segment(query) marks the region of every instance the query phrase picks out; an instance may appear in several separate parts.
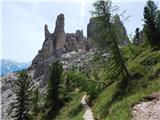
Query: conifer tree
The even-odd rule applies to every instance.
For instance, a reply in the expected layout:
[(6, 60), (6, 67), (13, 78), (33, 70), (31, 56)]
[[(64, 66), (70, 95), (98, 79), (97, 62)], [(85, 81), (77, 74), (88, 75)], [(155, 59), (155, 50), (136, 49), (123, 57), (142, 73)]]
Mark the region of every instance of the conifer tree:
[(140, 35), (139, 28), (136, 28), (135, 33), (133, 40), (133, 42), (135, 45), (139, 45), (138, 44), (140, 38)]
[(101, 27), (101, 33), (98, 38), (97, 38), (95, 42), (97, 42), (100, 49), (101, 50), (108, 52), (110, 55), (110, 62), (112, 66), (112, 70), (114, 70), (115, 77), (121, 77), (121, 79), (125, 81), (124, 83), (126, 84), (130, 77), (130, 74), (125, 64), (124, 59), (123, 57), (117, 41), (118, 41), (117, 32), (115, 25), (113, 24), (114, 22), (114, 18), (115, 18), (113, 14), (114, 8), (113, 6), (112, 8), (112, 4), (110, 0), (98, 0), (98, 1), (94, 3), (94, 5), (95, 11), (93, 11), (91, 12), (93, 16), (97, 21)]
[(53, 63), (50, 67), (50, 74), (48, 82), (47, 95), (47, 101), (50, 106), (54, 106), (56, 104), (60, 101), (59, 96), (60, 93), (59, 88), (60, 81), (63, 70), (61, 62), (60, 64), (59, 61), (57, 61)]
[(144, 19), (145, 25), (144, 23), (145, 33), (147, 38), (147, 42), (150, 44), (153, 49), (160, 49), (160, 27), (159, 20), (160, 22), (160, 17), (159, 13), (160, 15), (157, 5), (153, 2), (155, 1), (150, 0), (146, 3), (148, 4), (144, 7)]
[(19, 77), (17, 81), (16, 79), (13, 85), (12, 84), (11, 90), (15, 95), (16, 96), (13, 103), (14, 104), (13, 107), (13, 113), (12, 118), (15, 120), (29, 120), (29, 114), (28, 114), (31, 107), (32, 91), (32, 81), (31, 77), (26, 74), (25, 74), (24, 70), (23, 72), (21, 72)]

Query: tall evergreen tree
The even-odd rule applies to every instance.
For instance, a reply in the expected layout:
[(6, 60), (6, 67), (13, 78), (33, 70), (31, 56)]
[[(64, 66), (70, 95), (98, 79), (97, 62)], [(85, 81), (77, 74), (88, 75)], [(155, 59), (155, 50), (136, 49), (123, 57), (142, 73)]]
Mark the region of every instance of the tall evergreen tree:
[(158, 7), (157, 6), (154, 2), (155, 1), (150, 0), (146, 3), (148, 4), (144, 7), (144, 20), (145, 24), (144, 27), (145, 25), (144, 29), (145, 27), (145, 32), (147, 39), (148, 43), (150, 44), (153, 49), (159, 49), (160, 47), (160, 32), (159, 28), (160, 28), (159, 24), (160, 26), (159, 22), (160, 20)]
[(60, 93), (59, 88), (61, 76), (63, 71), (62, 64), (57, 61), (53, 63), (50, 67), (50, 76), (48, 81), (47, 96), (47, 101), (50, 106), (54, 106), (56, 104), (60, 101), (59, 96)]
[(122, 80), (126, 81), (124, 83), (126, 84), (130, 77), (130, 74), (125, 64), (124, 59), (122, 55), (121, 51), (118, 45), (118, 40), (117, 31), (115, 25), (113, 24), (114, 22), (114, 18), (115, 18), (113, 14), (114, 6), (113, 8), (112, 4), (110, 0), (98, 0), (98, 1), (94, 3), (94, 5), (95, 11), (93, 11), (91, 12), (93, 16), (93, 18), (94, 16), (101, 27), (101, 33), (99, 37), (97, 38), (96, 42), (97, 42), (100, 49), (101, 50), (108, 52), (109, 52), (110, 56), (110, 62), (114, 71), (116, 77), (117, 77), (121, 76)]
[(13, 113), (12, 118), (15, 120), (29, 120), (29, 115), (28, 113), (31, 107), (32, 91), (32, 81), (31, 77), (26, 74), (24, 73), (26, 72), (21, 72), (19, 77), (18, 80), (15, 81), (11, 88), (11, 90), (15, 95), (16, 96), (13, 103), (14, 103), (13, 108)]
[(159, 35), (160, 33), (160, 10), (158, 10), (157, 15), (157, 20), (156, 18), (157, 24), (158, 29), (159, 31)]
[(133, 42), (135, 45), (139, 45), (138, 44), (140, 38), (140, 35), (139, 28), (136, 28), (135, 33), (133, 40)]

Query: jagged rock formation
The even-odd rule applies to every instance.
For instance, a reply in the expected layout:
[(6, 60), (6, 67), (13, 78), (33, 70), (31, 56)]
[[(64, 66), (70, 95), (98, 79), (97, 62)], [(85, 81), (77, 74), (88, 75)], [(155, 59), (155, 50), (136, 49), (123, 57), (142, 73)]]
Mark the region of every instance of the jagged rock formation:
[(76, 33), (67, 33), (66, 36), (66, 44), (65, 45), (66, 51), (71, 51), (80, 49), (87, 50), (88, 52), (89, 48), (87, 48), (88, 43), (87, 39), (83, 36), (83, 30), (77, 30)]
[(45, 24), (44, 28), (45, 40), (49, 38), (50, 34), (49, 29), (48, 31), (48, 26), (49, 25)]
[(89, 43), (86, 38), (86, 37), (83, 36), (83, 31), (81, 30), (77, 30), (76, 33), (65, 33), (64, 27), (65, 23), (64, 21), (65, 19), (63, 14), (61, 14), (57, 16), (56, 25), (55, 29), (53, 33), (50, 33), (48, 29), (48, 25), (45, 25), (44, 28), (45, 40), (43, 44), (42, 49), (38, 51), (38, 53), (33, 60), (30, 69), (34, 69), (35, 71), (34, 78), (37, 78), (43, 75), (44, 75), (42, 79), (45, 81), (46, 78), (47, 80), (47, 76), (43, 74), (48, 73), (48, 68), (49, 64), (53, 63), (55, 60), (59, 59), (62, 54), (72, 51), (77, 51), (75, 50), (81, 49), (85, 51), (88, 51), (90, 48)]
[(119, 16), (117, 14), (114, 19), (115, 20), (114, 23), (115, 24), (118, 35), (118, 39), (119, 37), (118, 42), (120, 46), (127, 45), (130, 43), (126, 30), (122, 22), (121, 21)]
[[(64, 16), (65, 15), (61, 14), (57, 16), (56, 25), (54, 32), (52, 33), (49, 32), (48, 27), (46, 24), (44, 27), (45, 40), (44, 42), (41, 50), (38, 51), (38, 53), (34, 59), (33, 58), (31, 69), (35, 69), (35, 73), (34, 78), (37, 78), (48, 72), (47, 69), (49, 65), (50, 64), (61, 57), (62, 54), (73, 51), (78, 51), (76, 50), (81, 49), (85, 51), (89, 51), (89, 50), (94, 47), (91, 44), (91, 40), (97, 37), (100, 33), (100, 25), (99, 27), (94, 18), (91, 18), (89, 23), (87, 27), (87, 38), (83, 36), (83, 32), (82, 30), (78, 30), (74, 33), (67, 33), (65, 34), (64, 26), (65, 24), (64, 20)], [(115, 24), (117, 27), (115, 28), (118, 28), (119, 45), (125, 45), (129, 44), (129, 41), (125, 28), (120, 20), (119, 16), (115, 16)], [(48, 77), (44, 78), (42, 79), (48, 79), (46, 78)]]
[(95, 18), (90, 18), (89, 22), (87, 26), (87, 38), (91, 38), (91, 39), (96, 37), (98, 35), (98, 31), (99, 32), (97, 27), (99, 27), (98, 24), (98, 22), (97, 24)]
[(85, 43), (84, 45), (84, 47), (86, 43), (87, 45), (86, 39), (83, 35), (83, 31), (77, 30), (76, 33), (69, 33), (65, 34), (64, 27), (64, 16), (65, 15), (61, 14), (57, 16), (56, 25), (54, 32), (55, 33), (50, 33), (48, 29), (48, 25), (45, 25), (44, 28), (45, 40), (43, 44), (42, 49), (38, 51), (38, 53), (35, 58), (34, 58), (32, 62), (32, 66), (36, 66), (42, 62), (43, 62), (48, 59), (54, 56), (55, 57), (56, 57), (62, 54), (62, 53), (70, 51), (80, 49), (78, 48), (82, 48), (84, 49), (85, 51), (85, 47), (83, 48), (83, 47), (82, 44)]
[(65, 15), (61, 14), (57, 16), (56, 25), (55, 29), (54, 34), (55, 48), (56, 50), (63, 49), (65, 45), (65, 38), (66, 40), (65, 36), (64, 25), (65, 24), (64, 21), (64, 16)]
[[(115, 19), (114, 23), (117, 29), (116, 28), (118, 35), (118, 39), (119, 37), (118, 41), (120, 46), (127, 45), (130, 43), (126, 30), (122, 22), (121, 21), (119, 16), (117, 15), (116, 14), (114, 21)], [(97, 39), (99, 36), (101, 32), (100, 29), (101, 31), (101, 27), (95, 19), (97, 18), (91, 18), (89, 24), (87, 26), (87, 39), (92, 40)]]

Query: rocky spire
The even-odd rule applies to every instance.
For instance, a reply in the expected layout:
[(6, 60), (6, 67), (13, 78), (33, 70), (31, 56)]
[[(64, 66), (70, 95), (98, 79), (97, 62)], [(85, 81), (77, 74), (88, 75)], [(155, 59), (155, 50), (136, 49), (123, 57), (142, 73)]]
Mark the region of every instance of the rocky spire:
[(44, 28), (45, 40), (49, 38), (50, 34), (49, 29), (48, 31), (48, 26), (49, 25), (45, 24)]
[(64, 24), (64, 14), (61, 14), (57, 16), (56, 25), (54, 33), (55, 38), (56, 42), (56, 49), (63, 49), (65, 45), (65, 41), (66, 37), (65, 38)]
[[(120, 46), (127, 45), (130, 43), (126, 30), (122, 22), (121, 21), (119, 16), (117, 15), (115, 16), (114, 17), (114, 23), (113, 23), (116, 27), (117, 34), (118, 38), (118, 42)], [(87, 26), (87, 39), (90, 40), (98, 39), (99, 38), (102, 31), (101, 32), (101, 27), (96, 19), (97, 18), (92, 17), (90, 20), (88, 25)]]

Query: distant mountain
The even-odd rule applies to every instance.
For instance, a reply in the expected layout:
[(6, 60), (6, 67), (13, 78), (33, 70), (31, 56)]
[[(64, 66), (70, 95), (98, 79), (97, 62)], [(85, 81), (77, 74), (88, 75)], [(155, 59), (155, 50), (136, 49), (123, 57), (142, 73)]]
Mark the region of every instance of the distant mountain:
[(30, 62), (26, 63), (23, 63), (11, 60), (5, 59), (1, 59), (0, 62), (1, 60), (0, 66), (1, 70), (0, 68), (0, 76), (6, 75), (7, 73), (14, 72), (24, 69), (30, 66), (31, 63)]

